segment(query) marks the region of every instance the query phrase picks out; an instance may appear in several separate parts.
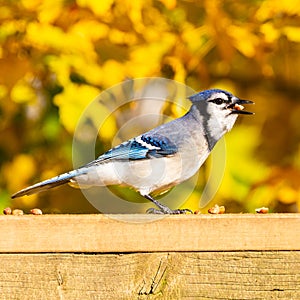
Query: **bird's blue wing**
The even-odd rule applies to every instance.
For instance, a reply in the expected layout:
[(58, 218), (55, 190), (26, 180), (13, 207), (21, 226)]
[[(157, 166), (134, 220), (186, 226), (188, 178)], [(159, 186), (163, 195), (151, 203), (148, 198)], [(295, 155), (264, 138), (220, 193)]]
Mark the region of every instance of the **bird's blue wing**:
[(176, 153), (177, 149), (176, 145), (172, 142), (167, 137), (156, 134), (157, 135), (149, 135), (145, 134), (132, 139), (125, 142), (113, 148), (100, 156), (94, 161), (86, 165), (87, 166), (92, 165), (103, 162), (109, 160), (137, 160), (144, 159), (155, 158), (172, 155)]

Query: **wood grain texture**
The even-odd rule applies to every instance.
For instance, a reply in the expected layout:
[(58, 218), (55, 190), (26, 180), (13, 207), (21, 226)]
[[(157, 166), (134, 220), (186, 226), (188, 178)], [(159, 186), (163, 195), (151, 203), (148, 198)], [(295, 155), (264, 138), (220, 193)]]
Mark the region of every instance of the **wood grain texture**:
[(177, 251), (216, 251), (259, 250), (300, 250), (300, 214), (272, 214), (264, 215), (242, 214), (208, 215), (189, 215), (167, 216), (163, 217), (150, 215), (100, 215), (49, 215), (35, 216), (31, 215), (17, 216), (0, 216), (0, 252), (29, 253), (60, 252), (92, 252), (99, 253)]
[(171, 252), (123, 254), (17, 254), (1, 254), (0, 281), (1, 299), (40, 299), (142, 299), (276, 299), (300, 300), (300, 251), (268, 251), (264, 252), (248, 251), (240, 252)]

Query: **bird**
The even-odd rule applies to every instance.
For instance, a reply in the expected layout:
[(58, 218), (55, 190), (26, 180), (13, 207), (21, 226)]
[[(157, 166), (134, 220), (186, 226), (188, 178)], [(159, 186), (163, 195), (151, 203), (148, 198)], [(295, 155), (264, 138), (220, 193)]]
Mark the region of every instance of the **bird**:
[(217, 142), (222, 138), (224, 134), (231, 130), (237, 119), (238, 115), (250, 115), (254, 113), (244, 110), (244, 104), (253, 104), (253, 101), (238, 98), (228, 91), (216, 88), (198, 92), (188, 97), (191, 102), (191, 106), (187, 113), (180, 117), (159, 126), (147, 132), (125, 141), (109, 150), (94, 160), (76, 169), (32, 185), (17, 192), (10, 197), (14, 198), (36, 193), (68, 183), (72, 186), (83, 188), (98, 186), (121, 185), (131, 187), (142, 196), (155, 204), (157, 208), (151, 208), (147, 210), (148, 213), (163, 214), (176, 214), (193, 213), (188, 209), (172, 209), (155, 199), (153, 195), (162, 193), (168, 190), (193, 176), (205, 161)]

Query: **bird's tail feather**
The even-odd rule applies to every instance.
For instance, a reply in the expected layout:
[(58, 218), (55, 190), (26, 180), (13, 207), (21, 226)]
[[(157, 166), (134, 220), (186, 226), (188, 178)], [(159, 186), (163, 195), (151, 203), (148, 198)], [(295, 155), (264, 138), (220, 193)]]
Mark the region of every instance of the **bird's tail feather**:
[(88, 173), (87, 172), (87, 168), (80, 168), (57, 176), (44, 181), (38, 183), (21, 190), (11, 196), (12, 199), (23, 196), (41, 192), (42, 191), (67, 183), (73, 178), (80, 175)]

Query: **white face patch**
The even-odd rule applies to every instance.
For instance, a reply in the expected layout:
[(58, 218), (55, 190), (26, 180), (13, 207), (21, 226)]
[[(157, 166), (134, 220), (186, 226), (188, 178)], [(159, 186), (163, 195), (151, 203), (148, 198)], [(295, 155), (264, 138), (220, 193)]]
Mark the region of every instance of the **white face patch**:
[(213, 100), (219, 98), (224, 100), (227, 101), (229, 100), (227, 95), (225, 93), (219, 92), (218, 93), (214, 93), (208, 100), (209, 102), (209, 100)]
[(145, 147), (150, 150), (158, 149), (162, 149), (161, 148), (150, 144), (142, 140), (140, 136), (138, 137), (136, 137), (135, 140), (137, 142), (142, 146)]

